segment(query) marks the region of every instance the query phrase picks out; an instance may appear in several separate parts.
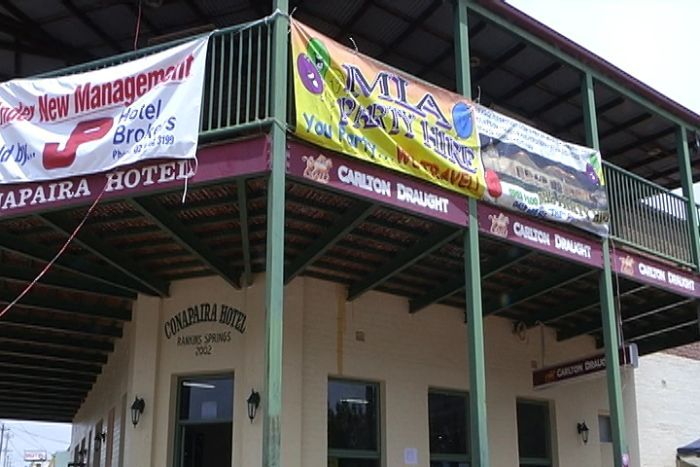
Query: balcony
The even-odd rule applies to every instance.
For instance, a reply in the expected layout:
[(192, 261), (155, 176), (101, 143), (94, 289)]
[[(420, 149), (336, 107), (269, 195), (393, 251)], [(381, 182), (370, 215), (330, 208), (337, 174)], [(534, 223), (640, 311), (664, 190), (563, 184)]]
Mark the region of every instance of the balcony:
[[(173, 184), (150, 192), (124, 192), (100, 202), (64, 255), (18, 306), (0, 322), (1, 351), (11, 354), (0, 367), (0, 375), (11, 389), (42, 388), (65, 396), (68, 402), (57, 408), (51, 399), (28, 396), (21, 408), (8, 396), (0, 397), (0, 407), (8, 417), (69, 421), (93, 384), (130, 318), (137, 293), (167, 296), (171, 282), (216, 273), (235, 287), (251, 283), (252, 274), (266, 271), (268, 182), (265, 164), (239, 177), (230, 161), (267, 151), (265, 137), (277, 122), (272, 118), (271, 97), (273, 89), (290, 91), (289, 84), (271, 81), (271, 31), (275, 21), (270, 18), (219, 29), (210, 38), (200, 128), (201, 158), (217, 162), (189, 187), (186, 204), (182, 202), (182, 186)], [(593, 61), (559, 38), (536, 35), (536, 29), (499, 11), (499, 1), (487, 8), (476, 2), (469, 16), (473, 95), (485, 104), (565, 140), (585, 145), (581, 73), (593, 75), (598, 126), (611, 214), (611, 252), (631, 252), (653, 265), (672, 265), (676, 274), (699, 268), (692, 246), (689, 200), (677, 192), (681, 179), (674, 135), (682, 124), (694, 139), (700, 119), (624, 76), (588, 66)], [(349, 301), (372, 289), (405, 297), (407, 314), (441, 303), (461, 313), (466, 309), (463, 232), (465, 199), (458, 197), (460, 221), (455, 224), (333, 190), (291, 176), (287, 178), (284, 237), (285, 281), (303, 274), (347, 285)], [(485, 234), (479, 239), (484, 315), (499, 315), (530, 327), (543, 324), (556, 330), (559, 341), (589, 335), (601, 346), (603, 342), (597, 267)], [(297, 18), (348, 44), (350, 34), (361, 51), (447, 89), (456, 88), (451, 2), (415, 2), (400, 11), (390, 2), (344, 2), (299, 2)], [(34, 279), (85, 215), (87, 201), (4, 216), (0, 222), (1, 301), (9, 303)], [(624, 341), (637, 343), (642, 354), (698, 340), (696, 297), (634, 277), (618, 275), (614, 284)], [(156, 52), (169, 43), (50, 72), (42, 76), (59, 76), (112, 65)], [(236, 12), (246, 19), (271, 14), (259, 1)], [(693, 178), (700, 179), (700, 163), (690, 164)]]
[[(272, 20), (260, 20), (218, 30), (211, 35), (209, 43), (199, 140), (205, 144), (215, 143), (242, 136), (265, 133), (272, 123), (270, 104), (271, 83), (270, 74)], [(690, 221), (688, 217), (689, 200), (678, 192), (607, 161), (603, 148), (604, 170), (611, 213), (610, 238), (623, 248), (631, 248), (690, 269), (700, 268), (693, 256)], [(173, 42), (72, 67), (62, 69), (41, 75), (46, 77), (66, 75), (109, 66), (156, 52), (177, 42)], [(579, 123), (580, 118), (575, 118), (571, 123), (559, 127), (562, 139)], [(476, 79), (484, 80), (494, 70), (477, 70)], [(605, 111), (618, 105), (621, 99), (617, 98), (601, 107)], [(609, 130), (601, 134), (602, 138), (610, 136), (614, 131)], [(665, 131), (658, 140), (667, 139), (669, 131)], [(291, 109), (291, 82), (288, 87)], [(615, 151), (617, 159), (625, 154)], [(639, 170), (647, 167), (635, 164)], [(606, 88), (602, 93), (610, 93)], [(494, 105), (501, 109), (495, 100)]]

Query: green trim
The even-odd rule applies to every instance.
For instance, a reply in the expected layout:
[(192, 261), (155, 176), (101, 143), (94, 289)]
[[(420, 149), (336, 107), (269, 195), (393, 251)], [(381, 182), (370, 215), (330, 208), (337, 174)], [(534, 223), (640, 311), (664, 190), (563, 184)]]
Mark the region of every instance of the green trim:
[(348, 292), (348, 301), (352, 301), (368, 291), (380, 285), (395, 275), (433, 253), (457, 237), (461, 233), (453, 227), (441, 227), (437, 228), (435, 232), (419, 240), (413, 245), (407, 249), (399, 253), (392, 259), (388, 262), (382, 265), (362, 281), (351, 285)]
[(241, 239), (243, 262), (242, 286), (252, 286), (252, 277), (251, 254), (249, 236), (247, 197), (247, 183), (245, 179), (240, 179), (236, 181), (237, 193), (237, 198), (239, 214), (239, 224)]
[[(203, 33), (203, 34), (184, 37), (176, 40), (139, 49), (135, 51), (126, 52), (96, 60), (40, 74), (34, 76), (34, 78), (43, 78), (58, 77), (106, 67), (126, 62), (149, 55), (153, 54), (166, 49), (192, 40), (210, 33)], [(255, 25), (259, 20), (238, 24), (214, 31), (211, 35), (215, 37), (242, 30)]]
[[(150, 289), (119, 272), (112, 268), (89, 262), (83, 258), (70, 253), (64, 253), (55, 261), (55, 267), (76, 273), (90, 280), (94, 280), (129, 291), (140, 292), (148, 294), (152, 293)], [(43, 262), (50, 262), (56, 253), (53, 249), (38, 243), (33, 243), (22, 237), (4, 232), (0, 232), (0, 250), (6, 250)]]
[(620, 346), (617, 333), (617, 325), (610, 259), (610, 253), (608, 239), (603, 240), (603, 254), (604, 268), (600, 275), (599, 286), (601, 299), (602, 325), (605, 348), (607, 384), (613, 441), (613, 458), (615, 467), (622, 467), (622, 456), (627, 450), (627, 443), (625, 437), (625, 423), (623, 410), (622, 389), (619, 361), (619, 354), (618, 350)]
[[(265, 377), (262, 409), (263, 415), (263, 466), (268, 467), (278, 467), (282, 466), (281, 453), (282, 372), (283, 350), (284, 282), (285, 183), (286, 171), (286, 140), (285, 125), (276, 124), (271, 127), (271, 168), (268, 183), (265, 300)], [(270, 76), (271, 86), (271, 107), (272, 117), (279, 123), (286, 121), (288, 72), (288, 0), (274, 0), (272, 7), (273, 11), (278, 10), (282, 13), (275, 17), (272, 35), (272, 68)]]
[[(463, 236), (465, 289), (468, 348), (470, 392), (470, 445), (472, 466), (490, 467), (490, 453), (488, 440), (486, 394), (486, 386), (482, 305), (479, 242), (479, 230), (477, 212), (477, 201), (473, 198), (469, 198), (468, 207), (469, 225)], [(468, 0), (459, 0), (455, 2), (454, 21), (454, 34), (457, 89), (464, 97), (471, 98), (470, 56), (468, 18), (467, 8)]]
[[(660, 303), (655, 300), (649, 305), (645, 306), (640, 310), (635, 310), (634, 314), (630, 314), (622, 317), (623, 325), (650, 316), (687, 303), (693, 300), (692, 298), (679, 298), (674, 295), (671, 299), (667, 299)], [(557, 340), (564, 340), (587, 334), (598, 332), (602, 329), (602, 323), (594, 321), (588, 321), (571, 328), (557, 332)], [(626, 335), (626, 339), (630, 340), (631, 335)]]
[[(545, 312), (531, 317), (526, 323), (530, 327), (540, 323), (549, 324), (554, 321), (557, 321), (575, 315), (584, 310), (596, 306), (600, 306), (600, 299), (597, 297), (586, 296), (586, 297), (573, 301), (569, 301), (565, 306), (545, 310)], [(649, 285), (636, 285), (626, 288), (622, 288), (618, 290), (618, 297), (628, 296), (637, 292), (648, 289)], [(558, 340), (564, 340), (562, 332), (558, 332)]]
[(362, 223), (375, 211), (377, 206), (375, 204), (359, 202), (349, 208), (329, 227), (325, 231), (322, 235), (318, 237), (303, 251), (295, 257), (292, 263), (285, 268), (284, 283), (287, 284), (316, 260), (333, 247), (355, 228)]
[[(187, 426), (191, 426), (211, 424), (230, 424), (232, 431), (234, 430), (233, 423), (234, 413), (232, 404), (232, 415), (231, 419), (217, 419), (212, 421), (204, 420), (193, 421), (181, 420), (179, 414), (182, 391), (182, 381), (190, 379), (230, 379), (232, 383), (232, 395), (235, 401), (236, 392), (235, 377), (233, 373), (208, 374), (181, 375), (177, 377), (175, 383), (176, 384), (175, 393), (176, 393), (174, 410), (171, 416), (174, 424), (174, 441), (173, 448), (174, 452), (173, 459), (173, 466), (178, 467), (182, 465), (184, 453), (183, 432), (183, 428)], [(233, 459), (233, 444), (232, 446), (231, 455)]]
[[(469, 431), (466, 434), (467, 438), (465, 441), (467, 452), (463, 453), (436, 453), (430, 452), (430, 461), (455, 462), (465, 462), (469, 464), (471, 459), (470, 452), (470, 434)], [(470, 426), (469, 422), (470, 418), (470, 412), (469, 393), (465, 391), (429, 388), (428, 393), (428, 397), (432, 394), (444, 395), (454, 397), (461, 397), (465, 399), (465, 411), (464, 416), (465, 428), (469, 430)], [(430, 422), (430, 414), (429, 412), (428, 422)]]
[(153, 198), (141, 197), (143, 198), (131, 198), (131, 205), (166, 232), (173, 236), (178, 243), (186, 250), (199, 259), (230, 284), (236, 288), (240, 288), (240, 271), (235, 270), (231, 265), (223, 261), (219, 255), (206, 243), (198, 236), (184, 226), (182, 222), (174, 212), (166, 208)]
[(271, 127), (275, 125), (275, 118), (270, 117), (250, 122), (236, 124), (235, 126), (203, 131), (199, 135), (199, 144), (218, 142), (251, 133), (256, 134), (262, 134), (269, 131)]
[(687, 199), (687, 218), (691, 256), (695, 271), (700, 271), (700, 233), (698, 215), (698, 210), (695, 202), (690, 153), (688, 148), (687, 131), (685, 127), (681, 126), (677, 131), (676, 140), (681, 182), (684, 194)]
[(514, 34), (578, 70), (591, 75), (592, 78), (625, 97), (656, 113), (660, 116), (679, 125), (684, 125), (695, 131), (700, 131), (700, 128), (690, 125), (674, 114), (660, 107), (649, 100), (632, 92), (625, 86), (606, 76), (580, 61), (570, 56), (554, 45), (543, 40), (531, 33), (492, 12), (488, 8), (478, 4), (475, 0), (459, 0), (466, 3), (468, 8), (489, 21)]
[[(613, 437), (613, 459), (615, 467), (622, 467), (622, 455), (627, 449), (627, 444), (625, 438), (625, 424), (622, 400), (622, 389), (619, 362), (619, 346), (617, 328), (617, 316), (615, 308), (614, 291), (612, 281), (609, 238), (603, 238), (602, 246), (603, 254), (603, 268), (599, 275), (599, 287), (602, 324), (605, 346), (607, 385)], [(587, 85), (590, 81), (590, 76), (587, 72), (582, 87), (585, 112), (586, 119), (590, 120), (586, 127), (587, 132), (586, 141), (594, 144), (598, 139), (597, 132), (595, 108), (595, 99), (592, 87)]]
[(545, 408), (547, 412), (545, 431), (545, 438), (548, 457), (544, 458), (520, 457), (520, 453), (518, 453), (520, 466), (527, 465), (544, 465), (549, 466), (553, 465), (554, 450), (553, 448), (552, 425), (554, 420), (553, 417), (552, 403), (548, 400), (538, 400), (516, 397), (516, 429), (517, 427), (517, 411), (518, 405), (540, 406)]
[(484, 307), (484, 315), (489, 315), (497, 313), (546, 293), (575, 281), (593, 274), (596, 271), (582, 267), (574, 267), (566, 270), (558, 270), (549, 275), (543, 277), (517, 289), (508, 294), (508, 302), (506, 303), (499, 299), (491, 299)]
[(328, 457), (336, 458), (341, 459), (375, 459), (379, 460), (381, 457), (381, 453), (377, 451), (353, 450), (345, 449), (328, 449)]
[(687, 196), (677, 194), (666, 188), (642, 177), (636, 174), (606, 161), (603, 161), (603, 165), (606, 169), (617, 172), (628, 178), (631, 178), (640, 183), (648, 186), (656, 190), (662, 191), (668, 194), (669, 196), (674, 197), (682, 201), (687, 202)]
[[(85, 229), (83, 229), (73, 240), (73, 242), (100, 258), (108, 264), (142, 285), (151, 291), (151, 295), (155, 294), (161, 297), (167, 297), (169, 294), (169, 284), (157, 277), (152, 275), (120, 250), (103, 241), (96, 235)], [(47, 214), (34, 216), (66, 236), (71, 236), (73, 231), (73, 227), (55, 215)]]
[(586, 137), (586, 141), (587, 145), (599, 151), (600, 147), (597, 123), (597, 113), (595, 105), (595, 96), (593, 79), (590, 73), (586, 72), (582, 75), (581, 89), (581, 93), (583, 100), (582, 106), (584, 115), (584, 126)]
[(345, 458), (354, 459), (376, 459), (381, 462), (382, 452), (382, 421), (383, 417), (382, 410), (383, 406), (382, 401), (381, 385), (377, 382), (356, 378), (348, 378), (328, 376), (327, 387), (330, 382), (347, 383), (370, 386), (374, 387), (376, 396), (375, 430), (377, 450), (365, 450), (341, 449), (327, 448), (327, 457)]
[[(465, 280), (461, 277), (457, 277), (452, 279), (428, 293), (409, 302), (409, 313), (415, 313), (429, 306), (457, 293), (465, 288)], [(534, 253), (532, 250), (526, 250), (515, 247), (510, 247), (506, 253), (491, 260), (484, 266), (481, 278), (482, 282), (493, 275), (498, 273), (519, 262), (528, 256)]]

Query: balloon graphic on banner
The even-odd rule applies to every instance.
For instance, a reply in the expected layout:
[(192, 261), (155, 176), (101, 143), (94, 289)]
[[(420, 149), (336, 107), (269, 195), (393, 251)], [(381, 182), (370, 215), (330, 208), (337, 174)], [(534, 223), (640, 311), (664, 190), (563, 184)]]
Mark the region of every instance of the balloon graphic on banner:
[(471, 136), (474, 126), (472, 107), (463, 102), (459, 102), (453, 106), (452, 113), (454, 127), (458, 137), (463, 138), (468, 138)]
[(314, 64), (319, 72), (322, 78), (326, 79), (326, 73), (330, 66), (330, 54), (323, 42), (315, 38), (310, 40), (307, 49), (307, 55)]
[(307, 54), (299, 54), (297, 61), (297, 67), (300, 79), (306, 89), (313, 94), (322, 94), (324, 86), (323, 81), (320, 73)]

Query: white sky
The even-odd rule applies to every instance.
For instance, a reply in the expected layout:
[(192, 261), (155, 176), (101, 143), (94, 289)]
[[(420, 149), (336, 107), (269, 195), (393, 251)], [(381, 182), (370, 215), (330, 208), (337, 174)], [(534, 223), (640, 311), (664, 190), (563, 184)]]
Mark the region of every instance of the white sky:
[[(506, 0), (512, 5), (603, 58), (629, 74), (696, 113), (700, 114), (700, 91), (697, 84), (700, 80), (699, 40), (700, 0)], [(700, 182), (695, 184), (695, 199), (697, 203), (700, 198)]]
[[(5, 420), (1, 420), (0, 424), (5, 424), (5, 427), (10, 429), (10, 439), (9, 444), (10, 452), (11, 467), (23, 467), (27, 464), (23, 462), (23, 454), (25, 450), (46, 450), (49, 456), (54, 452), (66, 450), (69, 445), (71, 433), (71, 424), (64, 424), (29, 422), (24, 422)], [(4, 456), (0, 465), (4, 465)]]
[(700, 60), (698, 56), (698, 21), (700, 17), (700, 1), (694, 0), (508, 0), (509, 3), (610, 62), (674, 100), (695, 112), (700, 114), (700, 92), (696, 89), (700, 72)]
[[(699, 36), (700, 0), (507, 0), (513, 5), (605, 59), (681, 104), (700, 114), (700, 91), (697, 84), (700, 80)], [(70, 425), (58, 424), (7, 422), (12, 434), (11, 444), (13, 467), (23, 467), (22, 454), (25, 449), (46, 449), (49, 453), (67, 448), (70, 440)], [(696, 200), (700, 195), (700, 185), (696, 191)]]

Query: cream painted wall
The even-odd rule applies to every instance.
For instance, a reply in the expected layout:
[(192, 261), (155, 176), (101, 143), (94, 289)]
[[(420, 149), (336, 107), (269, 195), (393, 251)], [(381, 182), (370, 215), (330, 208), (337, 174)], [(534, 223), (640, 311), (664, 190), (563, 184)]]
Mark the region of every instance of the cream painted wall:
[[(326, 467), (327, 380), (329, 376), (365, 379), (381, 383), (383, 416), (382, 447), (386, 467), (402, 466), (405, 448), (417, 448), (420, 466), (429, 466), (427, 393), (430, 388), (468, 390), (466, 331), (462, 313), (449, 307), (434, 306), (411, 316), (406, 299), (373, 291), (352, 303), (346, 303), (344, 286), (308, 278), (298, 278), (285, 289), (283, 384), (283, 457), (285, 467)], [(244, 402), (252, 388), (262, 391), (264, 380), (264, 276), (258, 276), (253, 286), (239, 292), (218, 278), (203, 278), (173, 283), (169, 299), (139, 297), (135, 307), (134, 322), (126, 326), (125, 334), (75, 421), (74, 445), (125, 394), (129, 405), (136, 393), (145, 396), (147, 407), (139, 427), (126, 426), (126, 466), (171, 466), (174, 435), (174, 411), (178, 376), (227, 372), (234, 374), (233, 466), (261, 466), (262, 416), (249, 423)], [(610, 465), (602, 460), (605, 448), (598, 445), (597, 414), (607, 411), (607, 397), (604, 377), (561, 385), (542, 390), (532, 390), (531, 371), (535, 366), (573, 359), (595, 352), (592, 339), (583, 338), (557, 343), (553, 331), (545, 329), (545, 346), (542, 352), (540, 329), (532, 329), (522, 341), (511, 332), (511, 322), (492, 316), (485, 321), (489, 435), (493, 466), (517, 466), (516, 398), (550, 401), (551, 406), (555, 464), (564, 467)], [(193, 346), (178, 346), (175, 338), (165, 338), (163, 323), (183, 308), (207, 302), (236, 307), (248, 315), (244, 334), (231, 330), (231, 341), (213, 345), (211, 355), (196, 356)], [(627, 409), (629, 439), (633, 460), (637, 460), (636, 413)], [(200, 323), (181, 331), (182, 335), (223, 331), (222, 324)], [(584, 446), (576, 432), (576, 423), (584, 419), (591, 428), (590, 442)], [(634, 399), (634, 380), (631, 373), (625, 373), (625, 400)]]
[(637, 406), (639, 422), (639, 433), (642, 467), (676, 467), (675, 454), (677, 448), (700, 438), (700, 361), (694, 359), (662, 353), (642, 357), (636, 377), (637, 383)]

